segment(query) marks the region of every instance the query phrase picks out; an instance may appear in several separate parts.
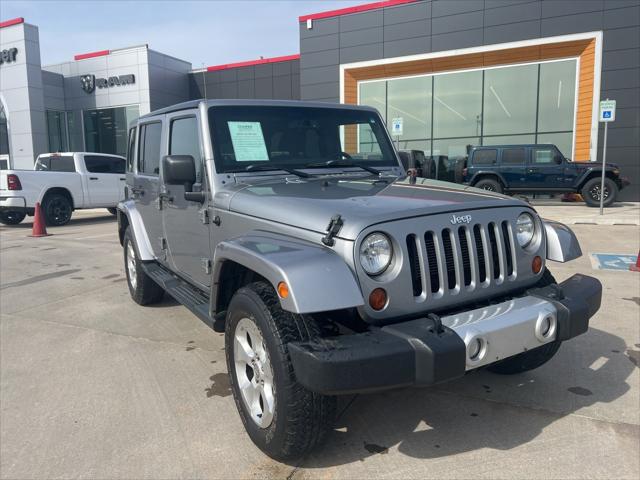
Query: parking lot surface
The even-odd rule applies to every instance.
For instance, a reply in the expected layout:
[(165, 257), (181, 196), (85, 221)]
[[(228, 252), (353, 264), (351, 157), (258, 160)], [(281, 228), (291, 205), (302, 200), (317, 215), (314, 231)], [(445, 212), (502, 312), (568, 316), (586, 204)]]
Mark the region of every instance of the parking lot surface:
[(588, 333), (565, 343), (551, 362), (536, 370), (517, 376), (500, 376), (480, 370), (454, 382), (427, 389), (407, 389), (342, 398), (334, 431), (323, 449), (288, 465), (271, 460), (255, 448), (244, 431), (228, 385), (222, 335), (212, 331), (182, 306), (169, 299), (154, 307), (140, 307), (129, 299), (114, 217), (103, 211), (76, 212), (69, 226), (48, 229), (54, 236), (30, 239), (30, 218), (18, 227), (0, 227), (0, 477), (6, 479), (47, 478), (323, 478), (639, 478), (640, 469), (640, 272), (592, 270), (589, 252), (637, 253), (640, 247), (640, 229), (636, 226), (574, 225), (585, 255), (571, 264), (549, 264), (558, 281), (578, 272), (597, 276), (603, 283), (603, 304)]

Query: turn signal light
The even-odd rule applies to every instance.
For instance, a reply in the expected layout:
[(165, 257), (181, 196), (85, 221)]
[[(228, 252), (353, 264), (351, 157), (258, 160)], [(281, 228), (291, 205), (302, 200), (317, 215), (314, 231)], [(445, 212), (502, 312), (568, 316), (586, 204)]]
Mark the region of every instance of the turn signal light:
[(387, 303), (387, 295), (386, 291), (382, 288), (375, 288), (370, 294), (369, 299), (369, 303), (372, 309), (378, 311), (383, 309)]
[(284, 282), (280, 282), (277, 286), (278, 295), (282, 298), (284, 299), (288, 298), (289, 294), (289, 289), (288, 285)]
[(538, 274), (541, 271), (542, 267), (542, 260), (540, 256), (535, 256), (532, 262), (532, 270), (534, 274)]
[(9, 174), (8, 176), (7, 174), (7, 182), (8, 190), (22, 190), (21, 182), (20, 181), (17, 175), (13, 174)]

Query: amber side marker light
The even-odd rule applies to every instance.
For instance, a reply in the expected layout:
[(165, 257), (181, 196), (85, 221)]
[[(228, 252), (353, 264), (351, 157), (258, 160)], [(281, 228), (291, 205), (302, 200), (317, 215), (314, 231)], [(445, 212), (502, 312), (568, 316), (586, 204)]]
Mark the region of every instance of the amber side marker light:
[(278, 295), (282, 298), (285, 299), (289, 296), (289, 289), (288, 285), (284, 282), (280, 282), (277, 286)]
[(542, 268), (542, 260), (540, 256), (535, 256), (532, 262), (532, 270), (534, 274), (536, 274), (540, 272)]
[(387, 295), (386, 291), (382, 288), (375, 288), (370, 294), (369, 299), (369, 303), (372, 308), (377, 311), (382, 310), (385, 306), (387, 302)]

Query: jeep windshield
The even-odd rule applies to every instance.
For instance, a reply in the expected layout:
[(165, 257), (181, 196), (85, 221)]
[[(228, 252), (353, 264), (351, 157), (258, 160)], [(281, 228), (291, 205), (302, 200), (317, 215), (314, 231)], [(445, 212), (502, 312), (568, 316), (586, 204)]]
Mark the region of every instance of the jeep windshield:
[(216, 106), (209, 109), (209, 118), (217, 173), (278, 170), (358, 167), (370, 173), (381, 167), (394, 167), (399, 165), (380, 118), (376, 113), (364, 110), (324, 107), (268, 106)]

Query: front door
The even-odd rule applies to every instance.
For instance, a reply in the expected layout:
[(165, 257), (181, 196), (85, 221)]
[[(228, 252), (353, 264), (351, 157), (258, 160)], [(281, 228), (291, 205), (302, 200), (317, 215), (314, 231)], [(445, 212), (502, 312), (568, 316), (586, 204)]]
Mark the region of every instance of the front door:
[(526, 158), (527, 150), (525, 147), (506, 147), (501, 149), (500, 156), (500, 171), (505, 179), (510, 190), (517, 191), (522, 189), (525, 181)]
[(559, 153), (553, 146), (547, 147), (532, 147), (531, 154), (527, 168), (527, 175), (526, 182), (527, 186), (539, 190), (551, 191), (556, 190), (561, 190), (565, 187), (563, 178), (565, 166), (562, 163), (562, 157), (558, 158)]
[(158, 120), (139, 125), (137, 164), (135, 174), (130, 178), (131, 184), (128, 184), (129, 196), (134, 199), (137, 208), (143, 220), (144, 226), (155, 257), (161, 261), (165, 261), (166, 255), (165, 243), (163, 235), (162, 219), (159, 200), (160, 182), (159, 178), (160, 160), (163, 140), (162, 133), (162, 120)]
[[(165, 235), (168, 246), (169, 261), (175, 271), (205, 289), (211, 285), (209, 227), (203, 212), (206, 205), (184, 199), (185, 190), (183, 186), (162, 184), (163, 200), (162, 211)], [(196, 163), (196, 183), (193, 188), (206, 191), (207, 177), (203, 164), (203, 158), (198, 125), (198, 111), (187, 113), (181, 111), (167, 117), (169, 140), (167, 146), (167, 155), (191, 155)]]

